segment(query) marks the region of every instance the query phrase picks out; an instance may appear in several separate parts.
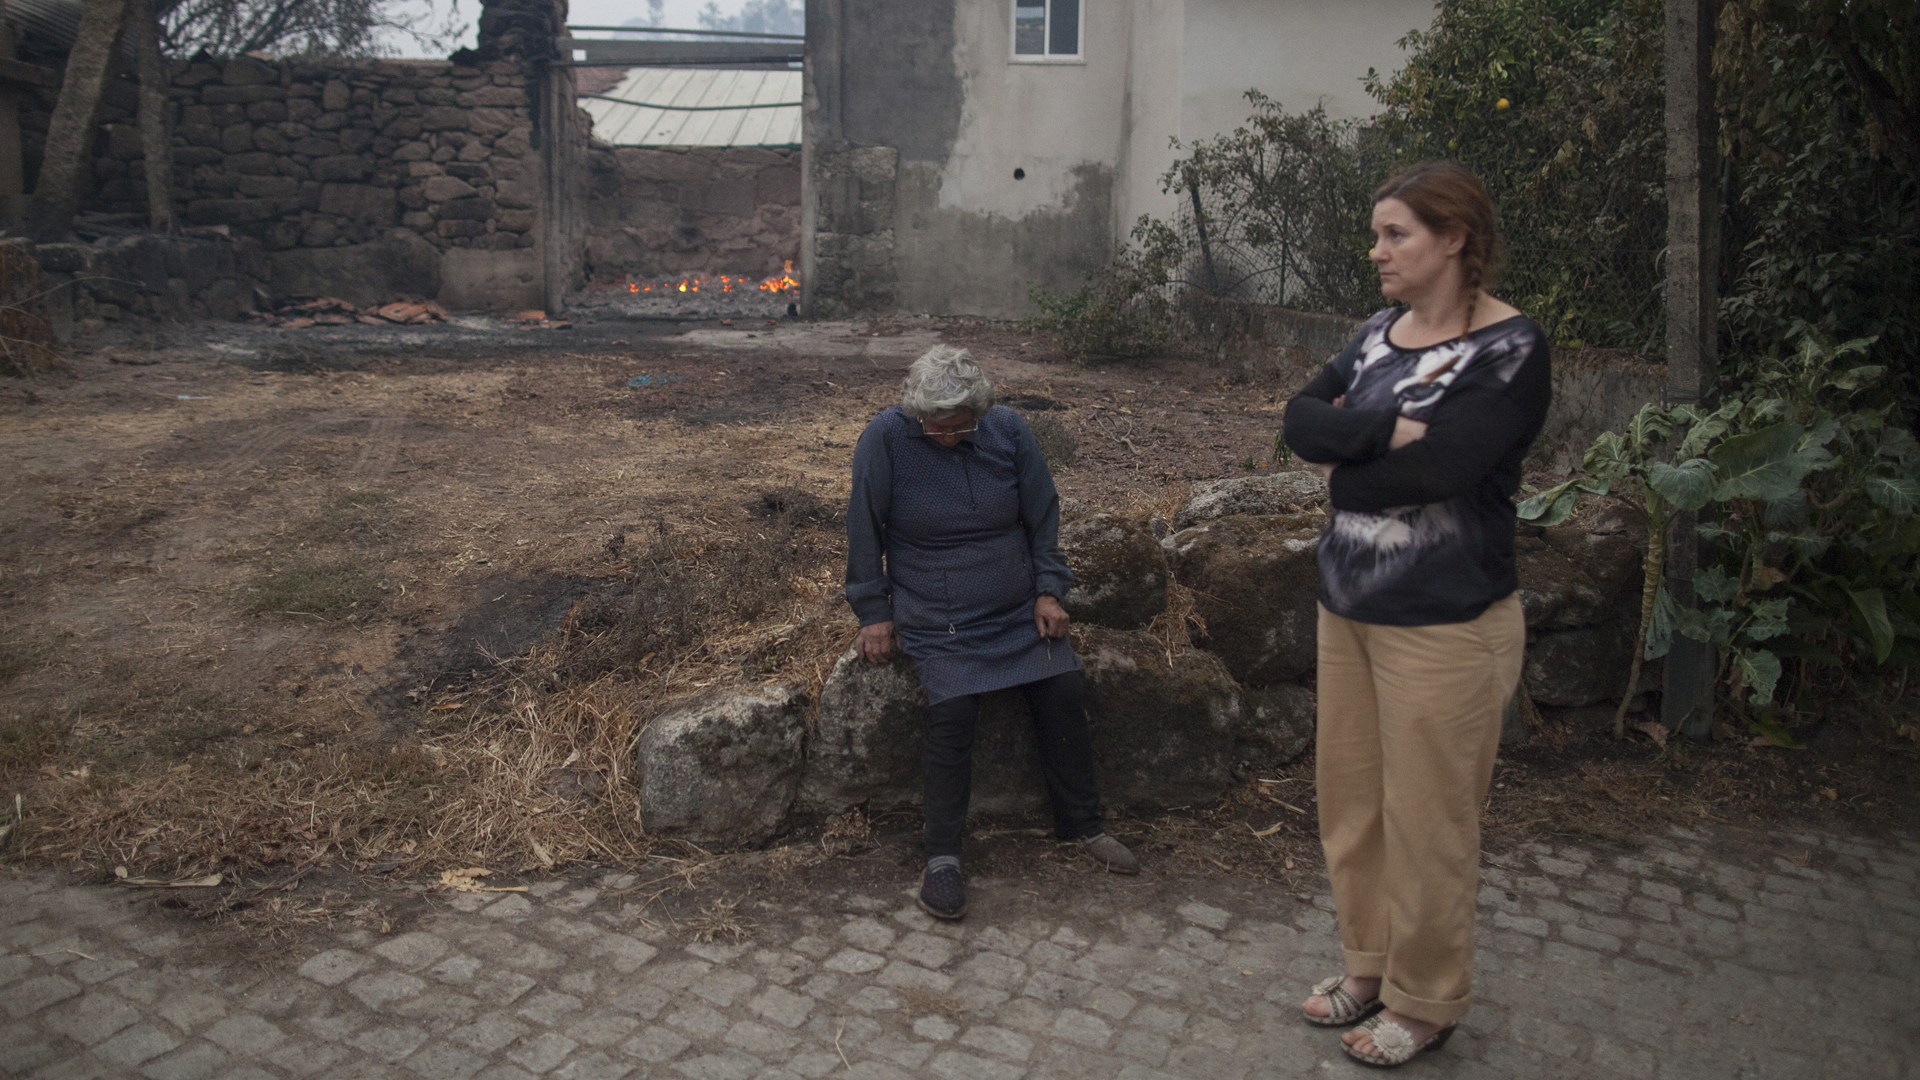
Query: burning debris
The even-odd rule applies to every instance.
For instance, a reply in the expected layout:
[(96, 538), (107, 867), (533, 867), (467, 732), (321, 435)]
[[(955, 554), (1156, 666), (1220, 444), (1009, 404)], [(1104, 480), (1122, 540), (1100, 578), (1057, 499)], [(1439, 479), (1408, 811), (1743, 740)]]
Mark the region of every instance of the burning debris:
[(378, 325), (413, 325), (448, 321), (451, 315), (439, 303), (403, 298), (387, 303), (358, 307), (350, 302), (336, 297), (321, 297), (287, 304), (272, 312), (248, 312), (251, 319), (284, 329), (300, 329), (318, 325), (349, 325), (355, 323)]
[(797, 300), (800, 281), (794, 276), (792, 260), (784, 260), (784, 270), (779, 274), (762, 279), (722, 274), (715, 276), (696, 273), (658, 282), (624, 282), (629, 293), (699, 293), (703, 291), (728, 293), (739, 292), (792, 293)]

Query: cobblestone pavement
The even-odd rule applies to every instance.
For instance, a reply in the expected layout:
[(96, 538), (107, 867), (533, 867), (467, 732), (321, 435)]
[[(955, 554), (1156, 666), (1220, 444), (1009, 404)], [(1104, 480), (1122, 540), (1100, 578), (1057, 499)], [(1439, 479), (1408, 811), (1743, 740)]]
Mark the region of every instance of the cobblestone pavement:
[[(1242, 879), (1130, 880), (1089, 874), (1064, 891), (1020, 879), (974, 880), (972, 913), (962, 925), (937, 924), (917, 911), (907, 890), (853, 888), (740, 911), (758, 927), (746, 944), (701, 944), (645, 918), (626, 876), (598, 874), (535, 885), (528, 894), (463, 895), (387, 935), (358, 930), (325, 934), (280, 957), (241, 959), (196, 944), (208, 931), (143, 907), (127, 892), (63, 885), (53, 873), (0, 877), (0, 1072), (36, 1077), (257, 1078), (765, 1078), (1210, 1080), (1360, 1074), (1338, 1053), (1337, 1034), (1303, 1025), (1295, 1010), (1307, 984), (1338, 967), (1328, 898), (1274, 894)], [(1910, 993), (1920, 966), (1920, 842), (1902, 835), (1881, 842), (1802, 833), (1675, 833), (1626, 853), (1539, 845), (1487, 861), (1481, 896), (1479, 1002), (1449, 1047), (1410, 1066), (1412, 1074), (1478, 1077), (1869, 1078), (1919, 1076), (1920, 1017)]]

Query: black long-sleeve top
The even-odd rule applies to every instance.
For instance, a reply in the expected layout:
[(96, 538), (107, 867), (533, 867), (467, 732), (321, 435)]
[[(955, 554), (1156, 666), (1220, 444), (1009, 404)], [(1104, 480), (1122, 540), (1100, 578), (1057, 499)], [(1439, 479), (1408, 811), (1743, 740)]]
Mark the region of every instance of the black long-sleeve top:
[[(1426, 348), (1405, 350), (1391, 342), (1389, 331), (1404, 309), (1391, 308), (1371, 316), (1355, 339), (1286, 406), (1284, 437), (1291, 450), (1305, 461), (1336, 464), (1329, 486), (1333, 514), (1320, 542), (1321, 600), (1335, 614), (1366, 623), (1412, 626), (1470, 621), (1518, 587), (1513, 558), (1514, 504), (1524, 457), (1544, 422), (1551, 395), (1550, 350), (1543, 331), (1521, 315)], [(1399, 416), (1428, 423), (1426, 436), (1397, 450), (1388, 449)]]

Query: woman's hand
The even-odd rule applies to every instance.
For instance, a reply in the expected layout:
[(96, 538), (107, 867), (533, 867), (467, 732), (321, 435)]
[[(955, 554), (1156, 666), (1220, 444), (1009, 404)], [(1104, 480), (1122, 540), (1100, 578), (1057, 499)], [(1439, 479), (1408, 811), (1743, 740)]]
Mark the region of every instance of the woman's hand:
[(1058, 639), (1066, 635), (1070, 618), (1056, 599), (1049, 595), (1041, 595), (1034, 606), (1034, 618), (1038, 632), (1043, 638)]
[(1402, 416), (1396, 418), (1395, 428), (1390, 440), (1389, 450), (1396, 450), (1422, 439), (1428, 430), (1428, 424)]
[(894, 624), (891, 620), (862, 626), (855, 646), (862, 658), (875, 665), (887, 663), (890, 658), (893, 646)]

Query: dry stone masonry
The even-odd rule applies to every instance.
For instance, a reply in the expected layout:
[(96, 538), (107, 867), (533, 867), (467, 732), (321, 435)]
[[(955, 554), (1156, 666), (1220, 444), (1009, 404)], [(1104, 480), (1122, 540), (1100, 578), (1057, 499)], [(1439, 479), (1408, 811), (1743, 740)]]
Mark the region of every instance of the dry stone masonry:
[[(1325, 522), (1325, 484), (1305, 473), (1218, 481), (1197, 486), (1174, 516), (1179, 532), (1163, 521), (1070, 508), (1060, 542), (1078, 581), (1065, 602), (1074, 617), (1073, 645), (1083, 658), (1094, 751), (1103, 796), (1111, 810), (1142, 811), (1209, 803), (1227, 790), (1238, 765), (1269, 766), (1291, 762), (1311, 744), (1314, 727), (1319, 533)], [(654, 721), (641, 747), (643, 825), (650, 831), (707, 844), (755, 844), (780, 834), (798, 814), (820, 817), (862, 805), (875, 812), (918, 805), (926, 700), (915, 673), (903, 659), (878, 668), (847, 652), (826, 679), (809, 724), (800, 690), (769, 687), (709, 697)], [(1594, 500), (1575, 521), (1548, 530), (1526, 526), (1518, 540), (1520, 593), (1530, 633), (1524, 685), (1538, 705), (1579, 706), (1617, 699), (1629, 662), (1646, 528), (1638, 512), (1618, 501)], [(1024, 701), (1016, 691), (986, 695), (975, 748), (974, 810), (985, 815), (1041, 810), (1044, 796)], [(1193, 617), (1169, 629), (1164, 619), (1171, 589), (1183, 590)]]
[[(135, 245), (134, 253), (45, 254), (43, 268), (85, 282), (117, 274), (134, 283), (137, 296), (106, 295), (90, 284), (73, 292), (73, 317), (226, 318), (263, 300), (334, 295), (364, 307), (406, 295), (460, 309), (516, 310), (553, 305), (581, 282), (583, 236), (573, 193), (586, 152), (588, 119), (574, 107), (571, 71), (550, 64), (565, 15), (554, 0), (490, 0), (482, 5), (479, 46), (443, 61), (240, 56), (177, 61), (170, 65), (167, 107), (174, 213), (186, 251), (168, 257), (144, 250), (161, 239), (135, 236), (148, 217), (143, 154), (130, 86), (116, 82), (105, 102), (80, 229), (90, 248)], [(23, 109), (22, 129), (37, 137), (53, 98), (48, 90)], [(121, 273), (129, 260), (157, 263), (180, 264), (130, 277)], [(39, 143), (29, 138), (26, 166), (36, 168)], [(222, 255), (193, 249), (194, 244), (232, 246)]]

